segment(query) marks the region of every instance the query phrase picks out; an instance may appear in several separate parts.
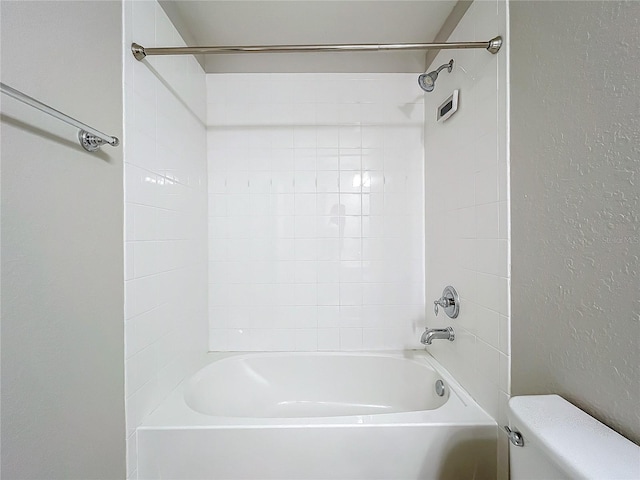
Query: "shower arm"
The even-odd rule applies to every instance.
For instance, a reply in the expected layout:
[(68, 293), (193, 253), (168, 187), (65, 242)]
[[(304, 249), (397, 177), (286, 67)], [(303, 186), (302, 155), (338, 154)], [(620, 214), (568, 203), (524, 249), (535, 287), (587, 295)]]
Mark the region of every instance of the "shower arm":
[(449, 62), (447, 63), (442, 65), (435, 70), (435, 73), (438, 74), (444, 69), (446, 68), (447, 69), (451, 68), (452, 64), (453, 63)]
[(500, 35), (488, 41), (482, 42), (429, 43), (381, 44), (337, 44), (315, 45), (279, 45), (257, 46), (214, 46), (192, 47), (145, 47), (133, 42), (130, 48), (134, 57), (140, 61), (149, 55), (182, 55), (215, 54), (269, 53), (297, 53), (312, 52), (377, 51), (427, 50), (432, 49), (485, 49), (495, 55), (500, 49), (504, 40)]

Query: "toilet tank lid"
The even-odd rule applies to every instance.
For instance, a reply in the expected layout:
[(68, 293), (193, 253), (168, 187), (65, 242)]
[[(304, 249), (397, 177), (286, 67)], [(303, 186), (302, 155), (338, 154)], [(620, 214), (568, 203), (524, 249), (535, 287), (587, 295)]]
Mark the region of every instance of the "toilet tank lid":
[(592, 479), (640, 479), (640, 447), (609, 428), (558, 395), (513, 396), (508, 403), (508, 416), (511, 428), (519, 431), (523, 435), (526, 448), (528, 439), (533, 443), (571, 478)]

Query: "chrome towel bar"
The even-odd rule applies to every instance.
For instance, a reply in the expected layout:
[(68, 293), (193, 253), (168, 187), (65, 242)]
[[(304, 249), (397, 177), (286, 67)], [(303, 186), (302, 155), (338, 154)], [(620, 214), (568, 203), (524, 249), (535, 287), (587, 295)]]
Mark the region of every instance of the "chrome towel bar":
[(105, 134), (35, 99), (1, 82), (0, 87), (1, 92), (17, 100), (37, 109), (79, 129), (78, 136), (79, 142), (84, 149), (91, 152), (95, 152), (105, 143), (115, 147), (119, 145), (119, 138)]

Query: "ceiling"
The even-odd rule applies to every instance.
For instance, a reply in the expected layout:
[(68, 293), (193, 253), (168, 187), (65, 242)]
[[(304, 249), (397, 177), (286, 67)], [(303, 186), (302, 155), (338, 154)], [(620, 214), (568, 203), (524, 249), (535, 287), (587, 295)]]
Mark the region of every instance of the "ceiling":
[[(248, 0), (221, 1), (165, 0), (160, 3), (182, 35), (186, 42), (195, 46), (228, 45), (392, 43), (415, 43), (432, 42), (447, 20), (456, 5), (457, 0)], [(259, 72), (420, 72), (425, 70), (425, 51), (407, 51), (403, 52), (382, 52), (243, 54), (207, 55), (201, 61), (207, 73)]]

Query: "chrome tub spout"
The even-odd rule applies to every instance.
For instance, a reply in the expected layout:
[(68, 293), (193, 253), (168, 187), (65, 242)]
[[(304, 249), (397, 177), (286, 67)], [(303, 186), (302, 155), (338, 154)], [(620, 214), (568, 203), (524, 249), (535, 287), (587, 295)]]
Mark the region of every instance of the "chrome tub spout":
[(434, 339), (446, 339), (444, 340), (454, 341), (455, 337), (454, 331), (452, 327), (447, 327), (440, 329), (434, 329), (426, 328), (424, 332), (421, 337), (421, 343), (425, 345), (431, 345)]

